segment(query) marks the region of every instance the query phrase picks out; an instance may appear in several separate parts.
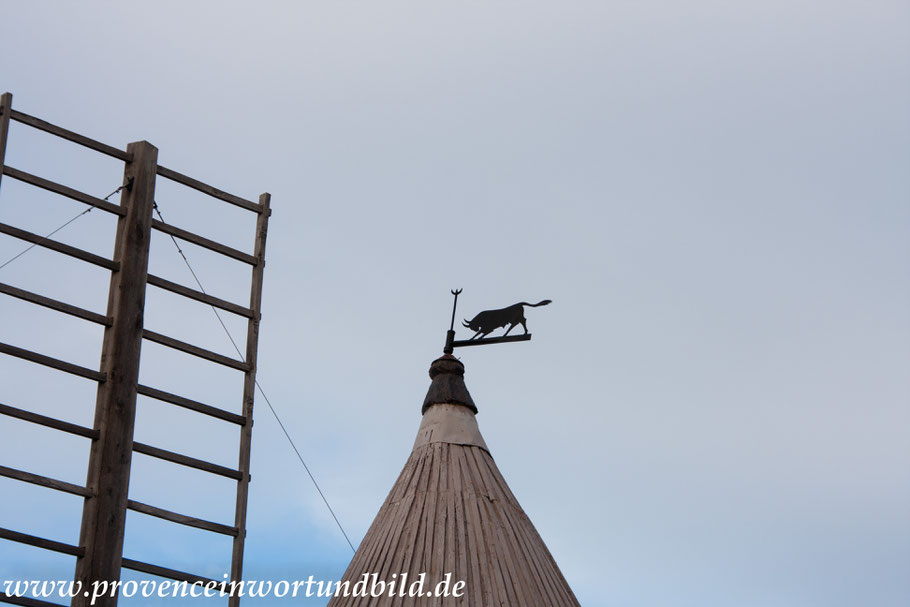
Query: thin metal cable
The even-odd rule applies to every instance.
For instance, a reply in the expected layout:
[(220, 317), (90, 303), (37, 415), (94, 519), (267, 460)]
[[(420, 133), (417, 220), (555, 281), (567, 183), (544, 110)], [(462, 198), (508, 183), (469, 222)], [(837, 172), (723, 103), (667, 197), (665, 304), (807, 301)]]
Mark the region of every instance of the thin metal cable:
[[(89, 206), (89, 207), (41, 238), (40, 240), (32, 244), (2, 264), (0, 267), (2, 269), (37, 246), (38, 246), (47, 240), (52, 236), (82, 216), (92, 211), (95, 207)], [(122, 185), (106, 196), (103, 200), (107, 201), (110, 197), (124, 189), (128, 185)]]
[[(356, 550), (323, 492), (292, 438), (263, 389), (257, 378), (255, 384), (277, 422), (301, 463), (351, 549), (356, 554)], [(240, 349), (215, 306), (210, 306), (228, 338), (239, 356), (241, 361), (245, 362), (245, 358)], [(170, 235), (171, 239), (202, 293), (207, 293), (174, 236)], [(166, 223), (156, 202), (153, 200), (153, 208), (162, 223)]]

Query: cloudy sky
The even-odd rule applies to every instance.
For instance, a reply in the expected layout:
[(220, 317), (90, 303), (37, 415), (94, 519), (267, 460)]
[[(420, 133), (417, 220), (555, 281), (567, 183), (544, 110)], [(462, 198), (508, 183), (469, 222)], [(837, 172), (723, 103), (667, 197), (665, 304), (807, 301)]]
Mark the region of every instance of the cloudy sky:
[[(461, 287), (460, 316), (525, 300), (554, 299), (553, 305), (528, 312), (533, 341), (460, 351), (482, 431), (498, 465), (584, 606), (903, 607), (910, 602), (910, 12), (905, 1), (477, 2), (13, 2), (0, 2), (0, 90), (14, 93), (14, 107), (120, 148), (144, 138), (159, 148), (160, 163), (247, 198), (272, 193), (259, 360), (261, 384), (357, 546), (410, 452), (432, 360), (440, 354), (451, 309), (450, 289)], [(262, 399), (257, 399), (245, 573), (249, 579), (339, 578), (352, 553)], [(103, 198), (120, 184), (123, 164), (16, 124), (11, 127), (6, 163)], [(228, 524), (233, 518), (232, 482), (136, 455), (130, 493), (134, 499)], [(230, 560), (228, 539), (130, 513), (125, 556), (220, 578)], [(3, 296), (0, 340), (94, 368), (99, 363), (100, 329)], [(0, 402), (91, 426), (95, 385), (4, 356), (0, 361)], [(230, 466), (237, 464), (235, 427), (140, 397), (135, 439)], [(0, 281), (103, 312), (108, 278), (104, 271), (37, 248), (0, 271)], [(3, 417), (0, 463), (82, 484), (89, 447), (85, 440)], [(240, 374), (145, 343), (141, 382), (239, 411)], [(0, 478), (0, 526), (75, 544), (78, 539), (81, 499)], [(250, 251), (254, 216), (161, 181), (155, 197), (168, 222)], [(227, 354), (233, 349), (210, 309), (150, 288), (146, 326)], [(84, 209), (79, 204), (3, 178), (0, 221), (45, 234)], [(0, 579), (71, 578), (73, 558), (0, 542)], [(209, 292), (241, 302), (247, 300), (248, 268), (187, 244), (184, 250)], [(115, 221), (94, 210), (54, 237), (109, 257)], [(151, 272), (189, 285), (193, 281), (168, 238), (153, 239)], [(23, 242), (2, 236), (0, 263), (22, 250)], [(227, 327), (242, 341), (245, 325), (226, 315)]]

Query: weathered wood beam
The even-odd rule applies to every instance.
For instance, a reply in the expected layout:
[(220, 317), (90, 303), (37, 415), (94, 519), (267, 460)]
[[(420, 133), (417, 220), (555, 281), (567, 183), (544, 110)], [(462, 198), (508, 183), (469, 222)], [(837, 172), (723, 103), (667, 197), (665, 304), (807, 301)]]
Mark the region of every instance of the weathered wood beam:
[[(261, 211), (257, 219), (254, 254), (260, 262), (252, 269), (252, 281), (250, 295), (250, 309), (254, 312), (248, 323), (245, 359), (248, 366), (244, 379), (243, 402), (242, 414), (250, 422), (241, 429), (238, 467), (242, 476), (238, 483), (235, 511), (235, 527), (238, 531), (233, 543), (230, 579), (234, 581), (241, 581), (246, 530), (246, 521), (248, 500), (253, 411), (255, 397), (259, 326), (268, 224), (270, 213), (270, 193), (263, 193), (259, 199)], [(229, 607), (239, 607), (239, 597), (231, 596), (229, 600)]]
[(236, 528), (198, 518), (185, 515), (159, 508), (133, 500), (128, 500), (128, 509), (144, 514), (152, 516), (180, 524), (231, 536), (236, 536), (237, 532)]
[(138, 394), (166, 402), (213, 417), (240, 425), (245, 425), (247, 421), (244, 416), (235, 414), (203, 403), (160, 390), (145, 386), (140, 384), (137, 389)]
[(84, 497), (91, 497), (94, 493), (85, 487), (36, 474), (4, 466), (0, 466), (0, 476), (17, 480)]
[(10, 177), (40, 188), (69, 198), (115, 215), (122, 216), (127, 212), (120, 206), (71, 188), (12, 167), (7, 165), (3, 167), (3, 173)]
[(214, 306), (241, 316), (249, 318), (253, 316), (253, 312), (248, 308), (233, 303), (201, 292), (167, 280), (154, 275), (148, 274), (148, 284), (195, 300), (204, 303)]
[(18, 532), (4, 528), (0, 528), (0, 539), (5, 539), (11, 541), (25, 544), (48, 550), (80, 557), (84, 552), (83, 548), (79, 547)]
[(4, 343), (0, 343), (0, 353), (9, 355), (26, 360), (75, 375), (101, 382), (105, 381), (106, 375), (100, 372), (37, 353)]
[(110, 326), (112, 322), (112, 318), (43, 296), (0, 282), (0, 293), (4, 294), (73, 316), (99, 324), (106, 326)]
[(91, 439), (97, 438), (99, 434), (97, 430), (85, 427), (42, 415), (29, 411), (13, 407), (4, 404), (0, 404), (0, 414), (19, 419), (61, 431)]
[(3, 223), (0, 223), (0, 232), (8, 235), (69, 256), (95, 265), (109, 270), (116, 271), (119, 266), (118, 261), (110, 260), (105, 258), (72, 246)]
[(166, 178), (216, 198), (242, 208), (259, 213), (262, 207), (253, 202), (234, 195), (195, 179), (159, 165), (157, 168), (158, 175)]
[(257, 258), (244, 252), (225, 245), (163, 222), (153, 219), (152, 224), (152, 228), (175, 237), (245, 263), (255, 266), (258, 262)]
[(191, 584), (198, 582), (204, 584), (214, 582), (218, 584), (222, 583), (205, 577), (159, 566), (127, 558), (122, 558), (122, 566), (128, 569), (180, 581), (185, 581)]
[(133, 451), (139, 453), (174, 463), (204, 471), (236, 480), (240, 480), (243, 476), (240, 471), (215, 464), (202, 460), (152, 446), (143, 443), (133, 442)]
[(246, 371), (250, 366), (234, 359), (176, 339), (162, 334), (145, 329), (142, 336), (146, 339), (169, 347), (200, 358), (239, 370)]
[(12, 110), (12, 94), (7, 92), (0, 95), (0, 184), (2, 184), (2, 176), (4, 172), (5, 154), (8, 136), (10, 118)]
[(129, 162), (131, 159), (131, 155), (129, 151), (124, 151), (84, 136), (69, 130), (52, 124), (48, 122), (12, 109), (11, 118), (16, 121), (46, 132), (113, 157), (123, 161)]
[[(158, 149), (145, 141), (130, 143), (127, 150), (129, 161), (125, 166), (123, 183), (132, 183), (132, 187), (122, 190), (121, 205), (128, 211), (118, 219), (113, 258), (118, 262), (118, 270), (111, 273), (107, 314), (114, 322), (104, 332), (100, 369), (109, 379), (100, 386), (97, 394), (94, 426), (101, 433), (91, 446), (86, 486), (96, 495), (85, 500), (80, 535), (80, 545), (85, 547), (85, 553), (76, 563), (75, 580), (86, 587), (97, 581), (118, 582), (120, 576), (130, 473), (143, 326), (143, 319)], [(116, 607), (117, 596), (105, 596), (95, 602), (95, 607)], [(88, 599), (78, 596), (73, 598), (72, 607), (86, 607)]]

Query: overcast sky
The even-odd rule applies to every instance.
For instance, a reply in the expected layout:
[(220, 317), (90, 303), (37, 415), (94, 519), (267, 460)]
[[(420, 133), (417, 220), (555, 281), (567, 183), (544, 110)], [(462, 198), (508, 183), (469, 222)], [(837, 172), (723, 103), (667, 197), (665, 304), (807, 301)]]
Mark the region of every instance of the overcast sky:
[[(905, 607), (910, 601), (910, 9), (903, 1), (477, 2), (18, 2), (0, 1), (0, 90), (13, 92), (15, 108), (120, 148), (143, 138), (159, 148), (159, 163), (246, 198), (272, 193), (258, 377), (355, 544), (361, 539), (411, 451), (432, 360), (440, 354), (451, 312), (451, 288), (460, 288), (459, 317), (521, 301), (555, 300), (527, 313), (532, 342), (460, 350), (483, 434), (501, 471), (585, 607)], [(352, 554), (262, 399), (257, 397), (245, 574), (249, 579), (339, 578)], [(102, 197), (121, 184), (122, 163), (14, 124), (6, 163)], [(136, 455), (129, 494), (140, 501), (229, 524), (233, 519), (232, 482)], [(228, 539), (130, 513), (124, 555), (221, 579), (231, 557)], [(3, 296), (0, 340), (91, 367), (98, 365), (100, 329)], [(91, 426), (95, 385), (4, 356), (0, 361), (0, 402)], [(235, 466), (237, 431), (230, 425), (140, 397), (136, 440)], [(0, 281), (103, 312), (108, 274), (37, 248), (0, 271)], [(88, 451), (86, 441), (3, 417), (0, 463), (83, 484)], [(145, 343), (142, 382), (235, 411), (240, 407), (241, 374)], [(75, 544), (82, 500), (0, 478), (0, 526)], [(251, 252), (254, 215), (160, 180), (155, 197), (167, 221)], [(150, 288), (146, 325), (155, 330), (228, 354), (233, 350), (210, 309)], [(47, 234), (84, 207), (3, 177), (0, 221)], [(74, 559), (0, 541), (0, 578), (71, 578)], [(187, 244), (185, 251), (208, 291), (242, 303), (248, 298), (248, 268)], [(54, 237), (107, 256), (112, 254), (114, 219), (93, 210)], [(153, 238), (151, 271), (191, 286), (193, 280), (168, 239)], [(22, 250), (23, 242), (2, 236), (0, 263)], [(246, 325), (226, 314), (227, 327), (242, 341)]]

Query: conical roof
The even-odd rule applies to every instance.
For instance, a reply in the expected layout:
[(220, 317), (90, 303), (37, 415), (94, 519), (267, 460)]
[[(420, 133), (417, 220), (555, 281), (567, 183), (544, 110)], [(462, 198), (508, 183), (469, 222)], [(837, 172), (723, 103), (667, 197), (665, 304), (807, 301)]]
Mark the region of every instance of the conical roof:
[[(463, 380), (464, 365), (449, 354), (433, 362), (430, 369), (432, 382), (423, 407), (423, 419), (410, 456), (342, 578), (353, 585), (364, 578), (399, 582), (390, 597), (388, 584), (381, 596), (335, 596), (328, 607), (454, 606), (467, 607), (578, 607), (578, 602), (540, 536), (503, 479), (481, 435), (475, 418), (476, 408)], [(462, 596), (408, 598), (402, 586), (410, 587), (421, 573), (426, 573), (424, 591), (431, 591), (451, 572), (450, 591), (457, 581), (464, 581)]]

